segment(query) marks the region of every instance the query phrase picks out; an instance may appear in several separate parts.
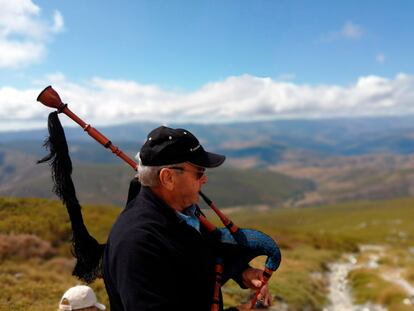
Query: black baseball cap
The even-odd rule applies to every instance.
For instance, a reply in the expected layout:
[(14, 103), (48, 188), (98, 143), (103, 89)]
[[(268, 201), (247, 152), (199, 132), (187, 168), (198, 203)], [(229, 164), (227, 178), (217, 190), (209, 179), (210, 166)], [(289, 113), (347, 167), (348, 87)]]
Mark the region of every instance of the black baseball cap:
[(164, 126), (160, 126), (149, 133), (146, 141), (141, 148), (139, 156), (143, 165), (148, 166), (158, 166), (167, 165), (185, 162), (190, 162), (196, 165), (207, 168), (219, 167), (225, 161), (225, 156), (205, 151), (195, 136), (187, 130), (179, 128), (175, 129)]

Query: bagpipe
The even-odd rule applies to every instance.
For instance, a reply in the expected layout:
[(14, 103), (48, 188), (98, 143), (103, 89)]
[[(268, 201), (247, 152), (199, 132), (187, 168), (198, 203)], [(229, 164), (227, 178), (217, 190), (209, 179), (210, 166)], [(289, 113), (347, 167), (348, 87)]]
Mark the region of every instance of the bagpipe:
[[(64, 113), (81, 127), (94, 139), (128, 164), (135, 170), (139, 169), (138, 164), (117, 147), (105, 136), (89, 124), (85, 122), (70, 110), (67, 105), (61, 101), (59, 94), (49, 85), (38, 95), (37, 100), (46, 106), (57, 109), (49, 115), (48, 123), (49, 137), (45, 144), (51, 153), (37, 163), (50, 162), (54, 184), (53, 191), (63, 202), (67, 208), (73, 232), (72, 239), (72, 252), (77, 261), (72, 274), (89, 283), (102, 275), (102, 258), (105, 244), (99, 244), (89, 233), (83, 221), (81, 209), (71, 177), (72, 171), (72, 165), (64, 132), (58, 117), (58, 113)], [(196, 215), (204, 228), (209, 232), (214, 234), (222, 245), (237, 245), (242, 247), (248, 252), (247, 263), (255, 257), (263, 255), (267, 256), (262, 277), (262, 285), (252, 298), (251, 307), (254, 307), (261, 289), (269, 280), (273, 272), (277, 270), (281, 261), (281, 252), (275, 241), (269, 236), (257, 230), (239, 228), (223, 213), (217, 207), (205, 194), (200, 191), (200, 195), (206, 203), (220, 219), (225, 228), (219, 228), (210, 222), (202, 212), (198, 211)], [(218, 257), (215, 268), (215, 283), (214, 294), (211, 311), (219, 311), (219, 298), (220, 288), (224, 282), (223, 275), (223, 261)], [(135, 185), (129, 189), (128, 202), (138, 194), (140, 187), (139, 181), (135, 179), (131, 184)]]

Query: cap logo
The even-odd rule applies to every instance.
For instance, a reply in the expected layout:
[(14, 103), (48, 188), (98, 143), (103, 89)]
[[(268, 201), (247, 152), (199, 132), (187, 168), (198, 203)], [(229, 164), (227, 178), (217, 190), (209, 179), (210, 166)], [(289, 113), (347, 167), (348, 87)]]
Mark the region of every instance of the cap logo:
[(195, 147), (193, 148), (190, 148), (190, 152), (193, 152), (200, 148), (200, 144)]

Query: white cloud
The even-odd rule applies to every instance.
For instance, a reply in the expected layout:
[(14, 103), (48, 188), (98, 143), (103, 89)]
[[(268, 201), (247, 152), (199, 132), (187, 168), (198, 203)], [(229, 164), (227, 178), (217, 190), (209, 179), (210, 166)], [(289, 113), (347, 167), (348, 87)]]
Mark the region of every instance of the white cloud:
[(362, 38), (364, 34), (364, 30), (361, 26), (356, 24), (351, 21), (346, 21), (348, 22), (345, 22), (340, 30), (334, 31), (324, 35), (321, 37), (321, 41), (327, 41), (327, 42), (336, 40), (340, 39), (357, 40)]
[[(349, 86), (296, 84), (248, 75), (229, 77), (225, 80), (209, 83), (194, 92), (186, 93), (165, 90), (155, 85), (144, 85), (133, 81), (111, 80), (94, 78), (84, 84), (79, 84), (69, 81), (61, 74), (56, 74), (36, 83), (43, 85), (37, 89), (21, 90), (9, 87), (0, 87), (0, 120), (1, 130), (16, 128), (35, 126), (45, 124), (50, 109), (34, 101), (44, 85), (51, 84), (58, 91), (63, 101), (86, 122), (96, 125), (104, 125), (128, 122), (153, 121), (161, 123), (188, 122), (211, 122), (246, 121), (283, 118), (326, 118), (337, 117), (403, 115), (414, 114), (414, 76), (401, 74), (392, 79), (375, 76), (360, 77), (356, 82)], [(66, 124), (75, 125), (71, 120), (65, 120)]]
[(14, 67), (18, 65), (23, 66), (35, 62), (41, 58), (42, 58), (45, 53), (45, 49), (43, 45), (35, 42), (26, 41), (26, 42), (8, 40), (4, 40), (0, 39), (0, 67)]
[(51, 35), (59, 32), (63, 29), (64, 25), (62, 14), (58, 11), (54, 11), (53, 21), (49, 21), (41, 16), (41, 9), (30, 0), (0, 0), (0, 68), (14, 68), (24, 66), (38, 61), (44, 57), (46, 50), (46, 45)]
[(57, 10), (54, 12), (53, 19), (54, 23), (51, 29), (52, 29), (52, 32), (57, 33), (61, 31), (63, 29), (64, 25), (64, 20), (62, 14), (58, 11)]
[(385, 59), (386, 59), (384, 54), (382, 53), (378, 53), (375, 58), (376, 62), (380, 64), (384, 64), (385, 63)]
[(358, 25), (355, 24), (350, 21), (347, 21), (343, 26), (340, 33), (342, 36), (342, 37), (350, 39), (359, 39), (362, 37), (363, 33), (363, 32), (362, 28)]

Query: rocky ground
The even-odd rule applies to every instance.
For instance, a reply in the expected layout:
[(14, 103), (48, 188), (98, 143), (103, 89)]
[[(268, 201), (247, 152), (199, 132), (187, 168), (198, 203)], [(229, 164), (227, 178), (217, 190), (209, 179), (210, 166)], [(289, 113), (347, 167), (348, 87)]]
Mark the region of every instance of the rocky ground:
[[(348, 276), (351, 271), (362, 268), (374, 271), (383, 279), (400, 287), (406, 293), (406, 297), (400, 303), (405, 306), (406, 310), (414, 310), (414, 286), (404, 278), (403, 269), (392, 267), (382, 264), (382, 260), (385, 258), (388, 251), (385, 246), (371, 245), (360, 245), (360, 253), (352, 254), (346, 254), (338, 261), (330, 264), (327, 276), (329, 286), (328, 289), (328, 304), (322, 311), (389, 311), (385, 306), (372, 303), (356, 304), (353, 297), (351, 288), (348, 280)], [(284, 303), (280, 303), (276, 302), (273, 306), (268, 309), (274, 311), (285, 311), (290, 310), (288, 305)]]
[(375, 270), (383, 279), (399, 286), (406, 292), (407, 296), (402, 302), (405, 305), (414, 307), (414, 287), (406, 280), (402, 276), (402, 269), (396, 268), (383, 267), (380, 262), (385, 255), (386, 251), (385, 246), (369, 245), (361, 245), (359, 254), (349, 254), (345, 255), (343, 260), (330, 265), (329, 280), (329, 304), (323, 311), (386, 311), (387, 309), (383, 306), (370, 303), (362, 305), (358, 305), (354, 303), (347, 277), (349, 272), (358, 268), (365, 268)]

